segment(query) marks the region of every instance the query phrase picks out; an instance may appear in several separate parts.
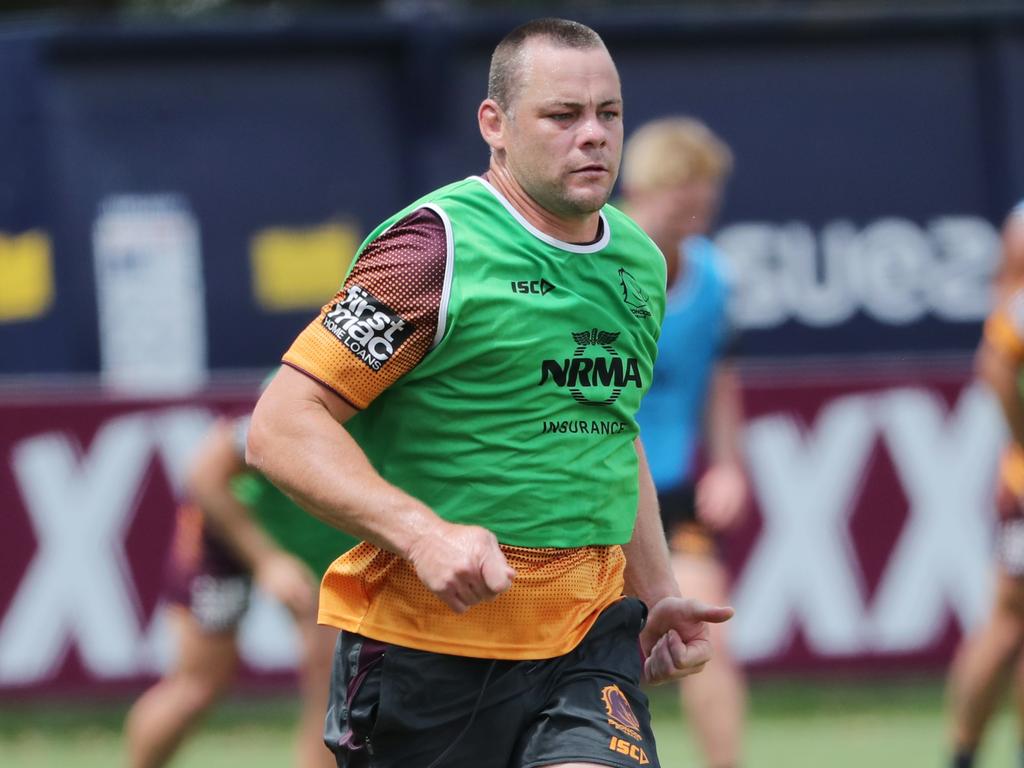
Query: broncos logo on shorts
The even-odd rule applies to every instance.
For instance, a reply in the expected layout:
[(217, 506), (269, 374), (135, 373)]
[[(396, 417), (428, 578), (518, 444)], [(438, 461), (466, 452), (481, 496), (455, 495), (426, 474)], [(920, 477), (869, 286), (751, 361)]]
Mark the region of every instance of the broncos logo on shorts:
[(636, 740), (643, 740), (640, 731), (640, 723), (625, 695), (617, 685), (611, 685), (603, 688), (602, 693), (602, 699), (605, 706), (609, 724), (621, 731), (626, 733)]

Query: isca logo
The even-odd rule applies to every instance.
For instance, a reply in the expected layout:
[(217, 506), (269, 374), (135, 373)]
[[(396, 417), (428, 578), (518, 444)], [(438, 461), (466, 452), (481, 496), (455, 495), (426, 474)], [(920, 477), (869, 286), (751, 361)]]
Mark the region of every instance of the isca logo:
[(595, 328), (588, 331), (572, 332), (572, 338), (576, 345), (571, 358), (542, 360), (539, 386), (551, 382), (559, 388), (568, 388), (571, 395), (580, 405), (593, 406), (606, 406), (615, 402), (626, 385), (642, 386), (637, 360), (633, 358), (622, 358), (613, 345), (621, 333), (599, 330)]
[(400, 315), (359, 285), (354, 285), (348, 288), (345, 298), (335, 304), (325, 316), (322, 325), (372, 370), (377, 371), (391, 358), (395, 351), (414, 330), (413, 324), (403, 319)]

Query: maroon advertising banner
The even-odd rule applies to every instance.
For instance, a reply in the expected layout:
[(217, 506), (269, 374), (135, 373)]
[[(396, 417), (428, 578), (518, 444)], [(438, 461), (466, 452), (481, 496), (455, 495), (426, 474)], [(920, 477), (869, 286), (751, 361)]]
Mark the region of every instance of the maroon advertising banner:
[[(745, 373), (747, 420), (744, 444), (755, 500), (749, 522), (726, 543), (737, 611), (730, 636), (737, 655), (753, 670), (801, 671), (937, 669), (946, 663), (957, 637), (984, 614), (989, 587), (994, 473), (1004, 435), (998, 410), (988, 394), (968, 381), (968, 365), (957, 361), (942, 366), (894, 365), (827, 370), (824, 366)], [(185, 470), (197, 442), (216, 415), (250, 409), (256, 389), (210, 390), (191, 399), (120, 399), (93, 393), (5, 396), (0, 408), (0, 698), (58, 692), (103, 694), (138, 689), (168, 665), (174, 650), (160, 608), (164, 564)], [(247, 682), (276, 684), (288, 679), (295, 661), (295, 639), (283, 608), (258, 597), (243, 624), (240, 640)]]
[(756, 507), (749, 523), (728, 544), (737, 613), (730, 635), (736, 653), (752, 669), (792, 671), (892, 671), (936, 669), (947, 663), (958, 636), (981, 619), (987, 604), (991, 575), (995, 475), (1005, 435), (998, 408), (988, 392), (970, 380), (970, 360), (954, 360), (939, 364), (914, 361), (855, 366), (802, 365), (788, 371), (748, 372), (745, 390), (747, 417), (744, 446)]
[(0, 695), (34, 692), (115, 692), (152, 679), (170, 661), (171, 640), (159, 609), (165, 562), (190, 455), (216, 415), (251, 410), (257, 388), (248, 386), (235, 391), (206, 393), (190, 399), (121, 399), (94, 392), (57, 391), (6, 397), (0, 404), (0, 608)]

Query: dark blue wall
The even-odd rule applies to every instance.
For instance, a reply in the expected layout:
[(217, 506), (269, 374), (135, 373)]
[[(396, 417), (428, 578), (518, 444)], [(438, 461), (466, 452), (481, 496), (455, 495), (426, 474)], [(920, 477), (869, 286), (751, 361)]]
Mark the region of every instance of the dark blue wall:
[[(170, 192), (184, 196), (200, 224), (211, 368), (262, 367), (286, 345), (311, 312), (266, 312), (253, 301), (249, 260), (250, 237), (262, 228), (311, 226), (331, 220), (355, 221), (362, 233), (415, 196), (447, 181), (485, 169), (487, 154), (474, 122), (491, 48), (516, 19), (452, 19), (422, 23), (338, 19), (170, 31), (144, 28), (51, 26), (0, 33), (0, 234), (42, 229), (52, 238), (57, 300), (42, 318), (0, 324), (0, 373), (98, 370), (99, 358), (91, 237), (101, 199), (110, 194)], [(880, 221), (896, 219), (937, 243), (935, 222), (943, 217), (981, 217), (991, 230), (1024, 187), (1024, 31), (1016, 17), (827, 21), (800, 18), (741, 24), (682, 18), (606, 16), (588, 20), (604, 35), (623, 75), (627, 129), (657, 115), (684, 113), (701, 116), (732, 145), (738, 161), (720, 226), (759, 222), (820, 249), (829, 226), (846, 221), (860, 247), (887, 247), (863, 234)], [(927, 310), (908, 320), (888, 321), (859, 305), (846, 319), (815, 324), (790, 313), (748, 328), (746, 351), (755, 356), (895, 352), (965, 352), (976, 343), (979, 318)], [(986, 265), (964, 261), (965, 285), (981, 283)], [(928, 288), (919, 274), (908, 291), (956, 291), (955, 281)], [(767, 257), (778, 271), (790, 270), (787, 246)], [(919, 270), (896, 259), (878, 269)], [(752, 271), (746, 289), (760, 290)]]

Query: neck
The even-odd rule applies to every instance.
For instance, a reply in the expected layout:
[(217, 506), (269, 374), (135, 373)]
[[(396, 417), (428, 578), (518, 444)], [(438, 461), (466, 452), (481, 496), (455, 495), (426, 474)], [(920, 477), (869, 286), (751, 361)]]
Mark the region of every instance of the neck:
[(532, 226), (549, 236), (567, 243), (589, 243), (597, 239), (600, 220), (598, 212), (569, 217), (560, 216), (541, 206), (527, 193), (504, 164), (497, 162), (492, 156), (486, 178)]

